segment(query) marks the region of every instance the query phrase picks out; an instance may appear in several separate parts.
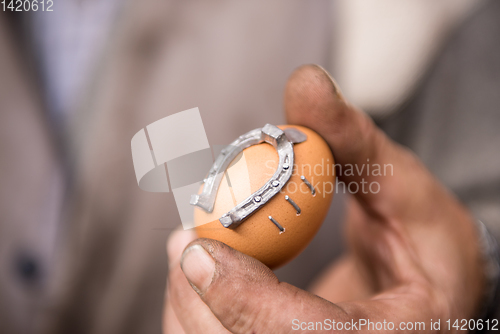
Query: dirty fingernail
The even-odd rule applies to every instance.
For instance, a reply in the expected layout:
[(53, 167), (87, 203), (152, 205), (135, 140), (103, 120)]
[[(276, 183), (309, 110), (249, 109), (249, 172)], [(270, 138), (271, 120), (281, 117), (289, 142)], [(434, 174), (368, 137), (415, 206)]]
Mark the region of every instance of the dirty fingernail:
[(324, 73), (331, 83), (334, 89), (335, 94), (338, 99), (345, 102), (345, 99), (338, 84), (333, 78), (328, 71), (321, 66), (319, 65), (314, 64), (314, 66), (321, 70)]
[(211, 284), (215, 269), (215, 262), (211, 255), (200, 245), (193, 245), (184, 251), (181, 261), (181, 267), (185, 275), (192, 285), (193, 285), (198, 289), (197, 293), (204, 293)]

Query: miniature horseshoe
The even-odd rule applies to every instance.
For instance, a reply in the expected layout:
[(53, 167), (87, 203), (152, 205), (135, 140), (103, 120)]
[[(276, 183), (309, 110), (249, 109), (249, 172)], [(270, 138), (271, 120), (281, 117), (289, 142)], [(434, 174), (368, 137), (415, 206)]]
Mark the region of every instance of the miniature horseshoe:
[(255, 145), (266, 142), (274, 146), (278, 153), (279, 159), (278, 168), (270, 179), (259, 189), (228, 212), (223, 215), (219, 220), (222, 225), (227, 228), (233, 228), (237, 226), (252, 214), (264, 205), (274, 196), (279, 192), (290, 178), (292, 174), (294, 161), (294, 155), (293, 144), (300, 143), (307, 140), (307, 136), (302, 132), (294, 128), (288, 128), (283, 131), (279, 128), (267, 123), (264, 127), (253, 130), (241, 136), (221, 151), (211, 168), (207, 177), (204, 181), (204, 186), (201, 194), (191, 196), (190, 204), (195, 205), (203, 209), (207, 212), (213, 211), (217, 193), (224, 172), (235, 157), (246, 148)]

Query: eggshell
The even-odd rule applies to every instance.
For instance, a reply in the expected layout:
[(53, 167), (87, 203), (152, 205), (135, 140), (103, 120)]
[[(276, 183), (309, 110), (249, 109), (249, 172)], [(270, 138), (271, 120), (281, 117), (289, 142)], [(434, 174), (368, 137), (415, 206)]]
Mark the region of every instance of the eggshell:
[[(278, 163), (278, 153), (272, 145), (265, 143), (252, 146), (244, 150), (242, 157), (234, 159), (239, 161), (229, 168), (223, 177), (218, 191), (213, 212), (209, 214), (196, 206), (194, 216), (197, 233), (199, 237), (215, 239), (259, 260), (271, 268), (279, 267), (292, 259), (305, 249), (319, 229), (328, 211), (333, 196), (335, 185), (335, 177), (334, 160), (330, 149), (326, 142), (313, 130), (299, 126), (293, 126), (307, 135), (307, 140), (294, 146), (295, 159), (292, 176), (279, 193), (235, 228), (224, 228), (218, 219), (266, 183), (277, 169)], [(316, 188), (315, 196), (301, 179), (302, 174)], [(287, 194), (302, 210), (298, 215), (293, 207), (285, 198)], [(281, 233), (278, 227), (269, 220), (270, 215), (286, 230)], [(282, 130), (291, 126), (279, 126)]]

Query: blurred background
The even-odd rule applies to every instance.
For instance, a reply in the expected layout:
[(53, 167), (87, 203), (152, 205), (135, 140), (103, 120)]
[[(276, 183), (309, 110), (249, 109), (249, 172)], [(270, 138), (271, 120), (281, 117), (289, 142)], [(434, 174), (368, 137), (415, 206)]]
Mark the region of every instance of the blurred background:
[[(47, 0), (34, 11), (33, 0), (24, 1), (20, 11), (10, 10), (10, 0), (0, 3), (0, 333), (159, 333), (168, 264), (165, 249), (166, 237), (181, 223), (172, 194), (145, 193), (138, 188), (131, 159), (130, 140), (138, 130), (165, 116), (198, 106), (211, 145), (227, 144), (241, 134), (268, 123), (283, 124), (282, 95), (287, 78), (296, 67), (306, 63), (320, 64), (334, 75), (347, 99), (370, 114), (391, 137), (414, 150), (429, 168), (447, 186), (486, 224), (496, 238), (500, 238), (500, 13), (499, 0), (348, 0), (280, 1), (78, 0)], [(343, 193), (336, 195), (324, 227), (301, 256), (276, 272), (280, 279), (304, 288), (342, 252)]]

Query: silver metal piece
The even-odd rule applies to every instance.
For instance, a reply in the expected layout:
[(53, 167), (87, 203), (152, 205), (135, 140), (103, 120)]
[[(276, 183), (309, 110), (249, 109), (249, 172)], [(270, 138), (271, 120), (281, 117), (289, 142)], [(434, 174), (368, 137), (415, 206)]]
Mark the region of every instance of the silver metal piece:
[(301, 210), (299, 206), (287, 195), (285, 196), (285, 200), (289, 202), (295, 209), (298, 216), (301, 212)]
[(279, 229), (281, 233), (285, 231), (285, 230), (272, 216), (268, 216), (268, 217)]
[(313, 196), (314, 196), (316, 192), (315, 191), (314, 187), (312, 185), (305, 177), (305, 176), (301, 175), (303, 176), (300, 177), (303, 182), (307, 185), (311, 192)]
[(307, 135), (295, 128), (291, 127), (290, 128), (286, 128), (284, 131), (287, 138), (292, 142), (296, 144), (303, 142), (307, 140)]
[(219, 220), (224, 227), (236, 227), (245, 219), (261, 207), (281, 190), (292, 174), (294, 159), (293, 143), (297, 140), (301, 142), (307, 139), (307, 136), (297, 129), (285, 132), (279, 128), (271, 124), (267, 124), (262, 128), (253, 130), (241, 136), (224, 149), (215, 161), (210, 170), (205, 182), (201, 195), (191, 195), (190, 204), (198, 206), (208, 212), (213, 212), (217, 192), (224, 172), (235, 157), (246, 148), (261, 143), (266, 142), (274, 146), (278, 153), (279, 161), (277, 169), (269, 181), (258, 190), (244, 200), (231, 210), (222, 216)]

